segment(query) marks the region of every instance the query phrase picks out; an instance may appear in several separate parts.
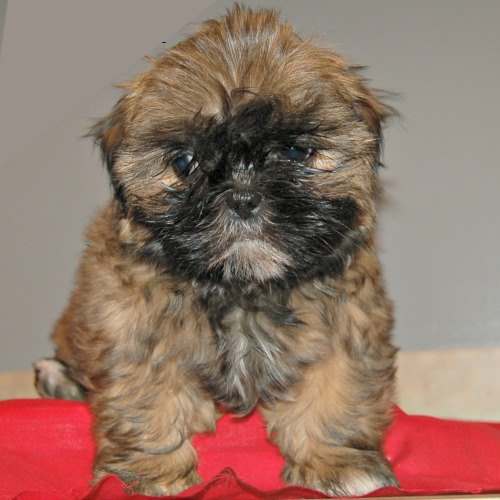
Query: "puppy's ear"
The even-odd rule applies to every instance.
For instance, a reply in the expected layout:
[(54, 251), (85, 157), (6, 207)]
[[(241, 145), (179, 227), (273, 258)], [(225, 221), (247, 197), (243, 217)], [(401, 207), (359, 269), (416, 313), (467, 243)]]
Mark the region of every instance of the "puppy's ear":
[(375, 136), (377, 143), (377, 162), (379, 159), (383, 142), (383, 126), (388, 119), (397, 115), (397, 111), (383, 101), (390, 95), (384, 92), (371, 90), (364, 79), (359, 75), (359, 71), (364, 67), (350, 67), (353, 77), (351, 89), (351, 97), (354, 110), (359, 119), (365, 123), (369, 131)]
[(98, 121), (93, 125), (85, 136), (93, 138), (96, 144), (100, 149), (103, 162), (111, 174), (114, 162), (116, 158), (116, 154), (122, 142), (124, 134), (124, 121), (125, 117), (124, 108), (124, 96), (118, 100), (111, 112), (106, 116)]
[(353, 102), (354, 109), (357, 115), (367, 126), (370, 132), (374, 134), (376, 137), (381, 139), (382, 135), (382, 126), (385, 121), (390, 115), (390, 114), (385, 105), (374, 95), (367, 89), (362, 89), (366, 91), (358, 95), (357, 95)]
[(116, 197), (125, 206), (125, 201), (122, 186), (118, 180), (113, 167), (120, 147), (123, 141), (125, 125), (125, 97), (121, 97), (117, 102), (109, 114), (95, 123), (84, 136), (87, 137), (92, 137), (96, 145), (100, 148), (102, 161), (106, 165)]

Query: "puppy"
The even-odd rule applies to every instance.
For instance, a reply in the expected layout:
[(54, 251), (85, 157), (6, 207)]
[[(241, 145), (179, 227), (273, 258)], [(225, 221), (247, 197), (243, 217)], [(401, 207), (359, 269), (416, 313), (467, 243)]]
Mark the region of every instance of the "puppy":
[(117, 474), (135, 491), (150, 494), (176, 494), (201, 480), (196, 472), (197, 458), (191, 440), (195, 433), (215, 430), (219, 406), (243, 416), (259, 406), (271, 436), (286, 459), (284, 480), (335, 495), (359, 495), (397, 482), (380, 450), (383, 434), (391, 419), (396, 349), (391, 345), (392, 307), (384, 289), (374, 242), (381, 128), (390, 111), (338, 54), (303, 40), (271, 10), (252, 11), (236, 5), (223, 19), (205, 21), (199, 31), (152, 61), (151, 68), (123, 86), (125, 92), (108, 115), (91, 129), (110, 175), (115, 196), (88, 227), (87, 242), (70, 301), (54, 330), (55, 358), (36, 363), (36, 385), (42, 397), (87, 398), (95, 416), (95, 481), (109, 473)]

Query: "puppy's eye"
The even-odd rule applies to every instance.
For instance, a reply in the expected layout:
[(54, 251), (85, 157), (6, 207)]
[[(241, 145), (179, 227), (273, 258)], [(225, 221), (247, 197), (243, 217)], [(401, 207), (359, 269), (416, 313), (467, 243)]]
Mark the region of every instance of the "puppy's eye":
[(303, 162), (307, 160), (313, 153), (313, 148), (304, 148), (296, 146), (289, 146), (284, 149), (282, 153), (285, 158), (291, 161), (299, 162)]
[(197, 161), (194, 161), (194, 157), (192, 153), (188, 152), (184, 152), (176, 156), (172, 161), (173, 166), (180, 175), (184, 176), (188, 176), (194, 169), (197, 165)]

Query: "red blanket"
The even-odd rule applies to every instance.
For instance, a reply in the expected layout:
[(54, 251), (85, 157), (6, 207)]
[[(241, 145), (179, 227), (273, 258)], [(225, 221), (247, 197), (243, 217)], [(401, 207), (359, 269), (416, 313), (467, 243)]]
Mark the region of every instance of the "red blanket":
[[(89, 486), (94, 449), (90, 431), (91, 416), (86, 405), (74, 402), (39, 400), (0, 401), (0, 500), (118, 500), (147, 498), (139, 495), (127, 496), (121, 482), (113, 477), (107, 478), (92, 490)], [(385, 454), (392, 463), (402, 489), (388, 488), (376, 492), (374, 496), (402, 494), (413, 494), (500, 492), (500, 424), (463, 422), (408, 415), (396, 409), (395, 420), (385, 439)], [(286, 487), (278, 476), (284, 463), (279, 451), (266, 438), (265, 429), (259, 413), (241, 419), (226, 415), (219, 422), (216, 434), (199, 436), (194, 441), (199, 454), (199, 471), (205, 482), (183, 493), (179, 498), (228, 499), (236, 500), (264, 498), (326, 498), (321, 493), (296, 487)]]

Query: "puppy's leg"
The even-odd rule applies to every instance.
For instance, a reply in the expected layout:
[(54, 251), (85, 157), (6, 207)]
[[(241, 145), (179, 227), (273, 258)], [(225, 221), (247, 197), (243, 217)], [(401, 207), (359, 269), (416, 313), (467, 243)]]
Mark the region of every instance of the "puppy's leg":
[(99, 390), (88, 394), (96, 418), (95, 433), (97, 444), (97, 454), (94, 466), (94, 477), (96, 481), (108, 473), (117, 474), (135, 492), (150, 495), (174, 495), (200, 481), (196, 471), (197, 461), (196, 453), (191, 443), (193, 433), (214, 430), (216, 418), (214, 403), (203, 394), (194, 381), (185, 376), (173, 363), (167, 366), (135, 365), (116, 366), (114, 372), (102, 373)]
[(349, 321), (349, 336), (337, 339), (331, 354), (328, 358), (306, 370), (303, 381), (291, 391), (288, 398), (263, 409), (270, 433), (279, 446), (287, 461), (282, 477), (288, 482), (320, 490), (331, 495), (362, 495), (378, 488), (398, 484), (390, 467), (380, 450), (384, 431), (390, 422), (393, 389), (395, 348), (387, 341), (377, 338), (376, 332), (370, 331), (367, 321), (356, 322), (361, 317), (358, 310), (358, 317)]

